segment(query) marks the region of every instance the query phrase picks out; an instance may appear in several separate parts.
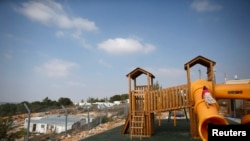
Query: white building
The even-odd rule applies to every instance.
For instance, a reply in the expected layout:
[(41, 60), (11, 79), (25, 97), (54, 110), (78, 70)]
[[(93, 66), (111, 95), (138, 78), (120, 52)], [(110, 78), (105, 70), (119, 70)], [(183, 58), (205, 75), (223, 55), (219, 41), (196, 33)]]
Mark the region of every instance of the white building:
[[(77, 103), (79, 106), (91, 106), (92, 104), (88, 102), (81, 102)], [(76, 104), (75, 103), (75, 105), (76, 105)]]
[[(53, 132), (54, 133), (58, 133), (65, 132), (65, 128), (66, 118), (64, 115), (48, 115), (50, 116), (40, 117), (34, 117), (30, 118), (30, 125), (29, 130), (30, 132), (39, 133), (49, 133)], [(86, 116), (80, 116), (68, 115), (67, 120), (67, 130), (74, 129), (83, 126), (88, 121)], [(28, 118), (25, 119), (24, 128), (27, 128), (28, 124)], [(90, 121), (91, 123), (94, 118), (92, 117), (90, 117)]]
[(225, 84), (250, 84), (250, 79), (237, 79), (233, 80), (227, 80), (226, 79)]
[(120, 105), (121, 103), (121, 101), (114, 101), (113, 103), (116, 105)]
[(93, 103), (93, 105), (98, 105), (96, 106), (100, 109), (107, 108), (114, 106), (114, 103), (106, 102), (97, 102)]
[(97, 102), (93, 103), (83, 102), (76, 103), (74, 104), (80, 107), (88, 107), (95, 106), (99, 109), (102, 109), (109, 108), (116, 105), (120, 105), (122, 103), (129, 103), (129, 99), (127, 99), (123, 101), (114, 101), (113, 103), (109, 102)]

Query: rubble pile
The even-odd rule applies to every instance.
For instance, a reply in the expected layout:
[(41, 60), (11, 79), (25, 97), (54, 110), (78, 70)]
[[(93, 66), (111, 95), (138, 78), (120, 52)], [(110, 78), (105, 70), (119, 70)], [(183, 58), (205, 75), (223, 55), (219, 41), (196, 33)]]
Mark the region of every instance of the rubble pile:
[(98, 125), (98, 126), (88, 131), (84, 131), (74, 134), (68, 134), (67, 137), (62, 136), (60, 140), (63, 141), (75, 141), (83, 139), (100, 133), (111, 129), (119, 126), (123, 125), (125, 121), (124, 119), (114, 119), (116, 120), (112, 121)]

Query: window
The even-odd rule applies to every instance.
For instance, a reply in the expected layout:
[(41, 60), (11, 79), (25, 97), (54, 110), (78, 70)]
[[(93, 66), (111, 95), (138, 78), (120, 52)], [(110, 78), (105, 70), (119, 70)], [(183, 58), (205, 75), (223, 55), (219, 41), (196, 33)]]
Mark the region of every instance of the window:
[(44, 128), (46, 126), (42, 125), (41, 124), (41, 128)]

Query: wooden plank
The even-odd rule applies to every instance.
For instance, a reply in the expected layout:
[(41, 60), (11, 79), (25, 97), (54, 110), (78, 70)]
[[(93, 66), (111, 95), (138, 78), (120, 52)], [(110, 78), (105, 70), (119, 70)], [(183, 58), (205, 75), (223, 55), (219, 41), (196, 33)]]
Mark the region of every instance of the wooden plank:
[(130, 118), (131, 114), (129, 113), (127, 116), (126, 120), (121, 132), (122, 135), (126, 134), (130, 124)]

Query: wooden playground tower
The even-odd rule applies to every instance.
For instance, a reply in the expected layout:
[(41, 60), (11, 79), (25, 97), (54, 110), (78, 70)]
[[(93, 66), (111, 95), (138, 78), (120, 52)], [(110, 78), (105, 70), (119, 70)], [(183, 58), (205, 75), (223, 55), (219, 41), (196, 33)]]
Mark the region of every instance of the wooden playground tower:
[[(159, 125), (161, 124), (160, 121), (161, 112), (177, 110), (191, 107), (190, 106), (189, 97), (187, 94), (187, 85), (183, 85), (172, 87), (161, 89), (154, 90), (153, 85), (153, 80), (155, 77), (153, 74), (147, 71), (140, 68), (137, 68), (125, 76), (129, 77), (128, 78), (129, 90), (129, 112), (124, 126), (120, 134), (125, 134), (129, 130), (131, 138), (136, 137), (142, 138), (143, 137), (150, 137), (154, 132), (154, 127), (155, 115), (157, 115), (159, 119)], [(137, 77), (143, 74), (147, 76), (147, 85), (137, 85)], [(133, 86), (132, 84), (133, 81)]]
[[(133, 69), (133, 71), (126, 75), (128, 77), (129, 99), (129, 112), (121, 133), (121, 134), (125, 134), (129, 129), (130, 138), (137, 137), (141, 138), (144, 137), (150, 137), (154, 132), (154, 128), (155, 116), (158, 116), (159, 120), (159, 125), (161, 124), (160, 120), (161, 112), (171, 111), (188, 108), (189, 109), (190, 127), (190, 131), (192, 138), (197, 138), (201, 137), (205, 141), (207, 140), (207, 123), (211, 122), (214, 124), (227, 124), (227, 121), (223, 117), (218, 114), (218, 110), (219, 106), (216, 104), (208, 109), (204, 108), (205, 104), (201, 98), (202, 86), (207, 84), (211, 93), (214, 98), (219, 99), (241, 99), (250, 100), (250, 84), (229, 85), (225, 84), (215, 84), (214, 69), (215, 62), (202, 56), (197, 56), (197, 57), (188, 62), (184, 64), (184, 68), (187, 74), (187, 84), (176, 86), (160, 89), (153, 89), (153, 80), (155, 76), (149, 72), (140, 68)], [(207, 80), (202, 80), (202, 79), (191, 82), (190, 71), (191, 68), (197, 64), (199, 64), (207, 68)], [(137, 77), (143, 74), (147, 76), (147, 85), (137, 85)], [(250, 115), (246, 115), (246, 116), (242, 118), (242, 124), (246, 123), (250, 125)], [(241, 95), (237, 94), (236, 91), (241, 93)]]
[[(192, 138), (199, 138), (198, 125), (198, 121), (197, 114), (195, 114), (195, 105), (194, 98), (191, 93), (191, 82), (190, 69), (197, 64), (199, 64), (207, 68), (207, 81), (210, 82), (213, 88), (211, 89), (214, 90), (215, 78), (214, 75), (214, 69), (213, 67), (215, 66), (216, 62), (213, 61), (202, 56), (199, 56), (184, 64), (184, 69), (186, 70), (187, 76), (187, 81), (188, 93), (190, 97), (190, 101), (191, 105), (189, 108), (190, 124), (190, 131)], [(215, 94), (213, 93), (215, 92), (211, 91), (211, 94)]]
[[(185, 64), (184, 67), (187, 73), (187, 84), (166, 88), (155, 90), (153, 88), (153, 80), (155, 77), (153, 74), (147, 71), (140, 68), (133, 69), (133, 71), (126, 75), (128, 77), (129, 99), (129, 113), (127, 117), (126, 121), (121, 133), (125, 134), (129, 128), (130, 133), (130, 137), (149, 137), (153, 134), (154, 130), (154, 123), (155, 115), (158, 115), (159, 121), (160, 126), (160, 120), (161, 112), (170, 111), (188, 108), (189, 110), (190, 122), (190, 126), (191, 136), (194, 138), (199, 136), (197, 128), (197, 118), (194, 112), (194, 102), (191, 96), (190, 87), (191, 82), (190, 73), (190, 68), (197, 64), (201, 64), (207, 68), (207, 73), (208, 81), (214, 82), (213, 66), (215, 65), (215, 62), (201, 56), (198, 56)], [(147, 75), (147, 84), (142, 86), (138, 86), (136, 82), (137, 78), (142, 74)], [(133, 81), (133, 86), (131, 85)]]

